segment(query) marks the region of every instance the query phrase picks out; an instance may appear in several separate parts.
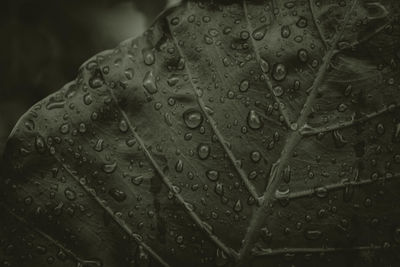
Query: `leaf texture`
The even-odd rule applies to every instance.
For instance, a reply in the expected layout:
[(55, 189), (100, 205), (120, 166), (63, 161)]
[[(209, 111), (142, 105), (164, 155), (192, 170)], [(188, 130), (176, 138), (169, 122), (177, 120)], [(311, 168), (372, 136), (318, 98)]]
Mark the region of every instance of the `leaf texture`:
[(20, 119), (10, 136), (4, 155), (1, 190), (0, 253), (1, 264), (5, 266), (254, 266), (396, 266), (399, 260), (400, 226), (399, 192), (400, 160), (399, 72), (400, 50), (399, 2), (395, 0), (344, 0), (248, 1), (187, 1), (164, 12), (141, 37), (123, 42), (117, 48), (98, 54), (82, 65), (76, 79), (34, 106)]

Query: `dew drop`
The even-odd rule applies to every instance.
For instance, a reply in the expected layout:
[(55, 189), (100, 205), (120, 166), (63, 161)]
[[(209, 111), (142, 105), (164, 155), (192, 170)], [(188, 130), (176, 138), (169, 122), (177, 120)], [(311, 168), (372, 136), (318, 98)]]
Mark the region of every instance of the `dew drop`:
[(116, 170), (117, 166), (117, 162), (115, 162), (108, 164), (104, 164), (102, 169), (105, 173), (110, 174), (112, 173)]
[(179, 160), (176, 162), (175, 169), (178, 173), (181, 173), (183, 170), (183, 162), (182, 160)]
[(194, 109), (189, 109), (184, 112), (183, 117), (185, 123), (187, 127), (191, 129), (195, 129), (199, 127), (203, 121), (203, 117), (201, 113), (198, 110)]
[(127, 122), (125, 120), (121, 120), (119, 124), (119, 130), (123, 133), (127, 132), (129, 128)]
[(149, 66), (153, 64), (154, 64), (155, 60), (155, 56), (152, 50), (148, 49), (144, 49), (142, 52), (143, 57), (144, 61), (145, 64)]
[(239, 86), (239, 90), (242, 92), (244, 92), (248, 91), (249, 87), (249, 81), (245, 79), (246, 80), (242, 80)]
[(297, 56), (299, 60), (299, 61), (304, 63), (308, 61), (308, 53), (306, 49), (299, 49), (297, 55)]
[(110, 196), (111, 196), (118, 202), (123, 202), (127, 197), (125, 193), (125, 192), (122, 191), (116, 188), (113, 188), (109, 190), (109, 192)]
[(204, 160), (208, 158), (210, 153), (210, 146), (206, 144), (199, 144), (197, 148), (198, 155), (200, 159)]
[(260, 129), (261, 128), (263, 124), (260, 118), (257, 113), (253, 110), (250, 110), (247, 117), (247, 123), (250, 128), (254, 130)]
[(124, 73), (126, 78), (129, 80), (133, 79), (134, 75), (134, 70), (131, 68), (127, 68), (129, 69), (126, 69)]
[(61, 125), (59, 130), (61, 130), (59, 131), (63, 134), (67, 134), (69, 131), (69, 124), (65, 123), (66, 124)]
[(237, 200), (235, 204), (234, 205), (233, 209), (235, 212), (239, 212), (242, 211), (243, 208), (241, 200)]
[(285, 65), (281, 63), (280, 63), (273, 65), (272, 73), (272, 77), (277, 81), (281, 81), (285, 79), (287, 74), (287, 70)]
[(76, 198), (76, 194), (72, 189), (68, 188), (66, 188), (64, 192), (64, 194), (66, 198), (67, 199), (71, 201), (75, 200)]
[(250, 157), (252, 161), (256, 163), (260, 161), (261, 159), (261, 153), (258, 151), (253, 151), (252, 153), (251, 151)]
[(219, 176), (219, 172), (215, 170), (208, 170), (206, 173), (207, 178), (212, 181), (214, 181), (218, 180)]
[(42, 154), (43, 153), (46, 151), (46, 144), (44, 140), (41, 136), (37, 136), (35, 139), (35, 147), (38, 153)]
[(103, 150), (103, 146), (104, 140), (102, 139), (98, 139), (94, 147), (93, 148), (95, 151), (100, 152)]
[(281, 27), (281, 35), (283, 38), (287, 38), (291, 35), (291, 31), (289, 27), (290, 26), (285, 25)]
[(155, 78), (152, 71), (148, 71), (145, 75), (143, 81), (143, 86), (149, 94), (153, 94), (157, 93), (158, 89), (155, 79)]

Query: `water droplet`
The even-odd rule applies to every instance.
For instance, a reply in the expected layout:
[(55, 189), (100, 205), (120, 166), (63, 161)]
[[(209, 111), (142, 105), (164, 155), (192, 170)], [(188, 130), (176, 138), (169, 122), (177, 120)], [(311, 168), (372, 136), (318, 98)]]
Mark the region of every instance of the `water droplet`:
[(103, 167), (104, 168), (102, 168), (105, 173), (110, 174), (112, 173), (116, 170), (117, 166), (117, 162), (115, 162), (108, 164), (104, 164)]
[(216, 194), (220, 196), (222, 196), (224, 193), (224, 187), (222, 183), (218, 182), (217, 182), (215, 186), (215, 190), (214, 188)]
[(308, 61), (308, 51), (305, 49), (299, 49), (297, 54), (299, 61), (304, 63)]
[(326, 187), (322, 186), (320, 187), (315, 188), (314, 192), (317, 197), (320, 198), (324, 198), (328, 196), (328, 191)]
[(242, 92), (246, 92), (249, 88), (249, 81), (245, 79), (246, 80), (242, 80), (239, 86), (239, 90)]
[(256, 130), (261, 128), (263, 124), (257, 113), (254, 110), (250, 110), (247, 117), (247, 123), (250, 128)]
[(119, 128), (122, 133), (124, 133), (128, 131), (129, 127), (126, 121), (125, 120), (121, 120), (119, 124)]
[(383, 124), (382, 123), (378, 123), (376, 126), (376, 130), (377, 134), (382, 135), (385, 133), (385, 128)]
[(131, 68), (127, 68), (129, 69), (126, 69), (124, 73), (126, 78), (129, 80), (133, 79), (134, 75), (134, 70)]
[(318, 230), (306, 230), (304, 233), (305, 238), (308, 240), (317, 240), (321, 238), (322, 236), (322, 232)]
[(154, 64), (155, 60), (155, 56), (152, 50), (148, 49), (144, 49), (142, 52), (143, 58), (144, 58), (144, 62), (145, 64), (150, 66), (150, 65)]
[(67, 134), (69, 131), (69, 124), (65, 123), (66, 124), (61, 125), (59, 130), (61, 130), (59, 131), (63, 134)]
[(181, 173), (183, 170), (183, 162), (182, 160), (179, 160), (176, 162), (175, 169), (178, 173)]
[(242, 211), (243, 208), (241, 200), (237, 200), (235, 204), (234, 205), (233, 209), (235, 212), (239, 212)]
[(208, 170), (206, 173), (207, 178), (212, 181), (214, 181), (218, 180), (219, 176), (219, 172), (215, 170)]
[(96, 89), (102, 86), (103, 84), (103, 80), (101, 76), (97, 75), (93, 76), (89, 79), (89, 86), (94, 89)]
[(137, 177), (132, 177), (131, 180), (132, 183), (136, 185), (140, 185), (143, 181), (144, 180), (143, 176), (135, 176)]
[(102, 139), (98, 139), (94, 147), (92, 148), (96, 151), (99, 152), (103, 150), (103, 146), (104, 140)]
[(198, 155), (200, 159), (204, 160), (208, 158), (210, 153), (210, 146), (206, 144), (199, 144), (197, 148)]
[(282, 86), (276, 86), (273, 88), (273, 92), (276, 97), (279, 97), (283, 95), (284, 94), (284, 90), (283, 90)]
[(250, 157), (253, 162), (255, 162), (255, 163), (260, 161), (261, 159), (261, 153), (258, 151), (253, 151), (252, 153), (251, 151)]
[(182, 244), (184, 240), (183, 236), (182, 235), (178, 235), (175, 240), (177, 240), (175, 241), (179, 244)]
[(261, 58), (260, 62), (261, 68), (263, 72), (264, 73), (268, 73), (270, 68), (270, 66), (269, 62)]
[(113, 188), (109, 190), (109, 192), (110, 196), (111, 196), (118, 202), (123, 202), (127, 197), (125, 193), (125, 192), (122, 191), (116, 188)]
[(245, 31), (241, 31), (240, 36), (240, 37), (242, 40), (246, 40), (249, 39), (250, 35), (250, 33), (248, 31), (244, 30)]
[(145, 75), (143, 81), (143, 86), (149, 94), (153, 94), (157, 93), (158, 89), (155, 79), (155, 78), (152, 71), (148, 71)]
[(187, 127), (191, 129), (195, 129), (199, 127), (203, 121), (203, 117), (201, 113), (198, 110), (194, 109), (189, 109), (184, 112), (183, 117), (185, 123)]
[(72, 189), (68, 188), (66, 188), (64, 192), (64, 194), (66, 198), (67, 199), (71, 201), (75, 200), (76, 198), (76, 194)]
[(90, 93), (86, 93), (88, 94), (85, 94), (83, 100), (84, 104), (89, 105), (90, 105), (93, 101), (92, 97)]
[(296, 24), (299, 28), (303, 28), (307, 27), (308, 23), (307, 19), (303, 17), (300, 17), (298, 21), (297, 20)]
[(276, 81), (281, 81), (285, 79), (287, 74), (287, 70), (285, 65), (281, 63), (280, 63), (273, 65), (272, 76)]
[(333, 131), (332, 133), (335, 145), (338, 148), (340, 148), (346, 145), (347, 143), (347, 142), (341, 133), (337, 130)]
[(254, 39), (255, 40), (259, 41), (263, 39), (265, 36), (267, 29), (267, 25), (264, 25), (258, 28), (253, 31), (252, 36)]
[(290, 26), (285, 25), (281, 27), (281, 36), (284, 38), (288, 38), (290, 36), (291, 32), (290, 28), (288, 27)]
[(41, 136), (37, 136), (35, 139), (35, 147), (38, 153), (42, 154), (43, 153), (46, 151), (46, 144), (44, 140)]

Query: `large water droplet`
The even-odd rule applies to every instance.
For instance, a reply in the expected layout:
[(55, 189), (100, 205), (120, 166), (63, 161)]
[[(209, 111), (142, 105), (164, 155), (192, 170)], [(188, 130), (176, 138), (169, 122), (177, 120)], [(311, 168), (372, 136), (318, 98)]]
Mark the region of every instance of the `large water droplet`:
[(201, 113), (198, 110), (194, 109), (189, 109), (184, 112), (183, 117), (185, 123), (188, 128), (193, 129), (198, 128), (201, 124), (203, 121), (203, 117)]
[(158, 89), (155, 79), (155, 78), (152, 71), (148, 71), (145, 75), (143, 81), (143, 86), (149, 94), (153, 94), (157, 93)]
[(257, 113), (253, 110), (250, 110), (248, 114), (247, 119), (248, 126), (252, 129), (256, 130), (261, 128), (262, 126), (263, 125), (261, 120)]

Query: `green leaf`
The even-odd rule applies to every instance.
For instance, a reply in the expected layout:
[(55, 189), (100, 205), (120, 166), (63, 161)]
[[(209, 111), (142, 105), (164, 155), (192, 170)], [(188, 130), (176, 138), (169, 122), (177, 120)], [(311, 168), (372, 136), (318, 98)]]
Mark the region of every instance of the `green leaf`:
[(400, 227), (399, 188), (400, 169), (399, 62), (400, 26), (398, 1), (340, 0), (342, 1), (188, 1), (163, 13), (149, 30), (137, 39), (125, 41), (115, 49), (98, 54), (81, 66), (77, 79), (34, 106), (22, 117), (11, 134), (4, 154), (1, 205), (5, 219), (1, 221), (0, 254), (3, 265), (29, 266), (189, 266), (394, 266), (399, 260)]

